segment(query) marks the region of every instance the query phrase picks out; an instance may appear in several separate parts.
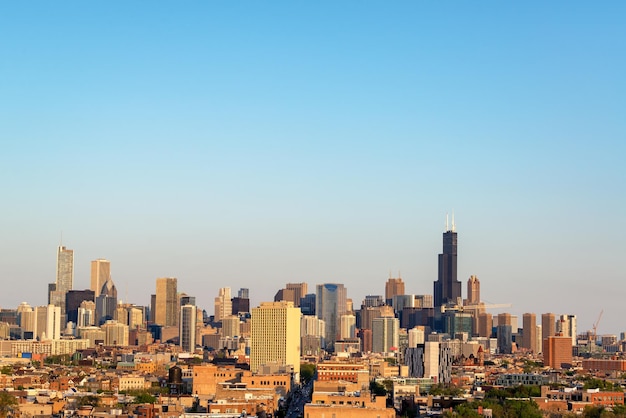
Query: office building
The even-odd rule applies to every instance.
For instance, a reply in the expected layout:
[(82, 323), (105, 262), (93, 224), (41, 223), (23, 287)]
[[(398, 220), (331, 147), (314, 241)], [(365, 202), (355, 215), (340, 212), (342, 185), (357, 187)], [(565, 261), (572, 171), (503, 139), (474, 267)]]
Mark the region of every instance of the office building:
[(59, 246), (57, 250), (56, 279), (56, 290), (66, 292), (73, 289), (74, 269), (74, 251), (63, 246)]
[(453, 216), (452, 223), (452, 227), (449, 229), (446, 221), (446, 232), (443, 233), (443, 251), (438, 258), (438, 279), (434, 284), (434, 304), (437, 308), (443, 305), (450, 304), (455, 305), (461, 303), (461, 282), (457, 280), (457, 235)]
[(87, 289), (85, 290), (71, 290), (66, 293), (65, 304), (65, 310), (67, 318), (67, 321), (76, 324), (78, 323), (78, 310), (80, 306), (83, 301), (88, 301), (95, 302), (94, 293), (92, 290)]
[(391, 305), (393, 300), (394, 296), (405, 295), (405, 285), (401, 277), (395, 278), (389, 277), (385, 285), (385, 300), (387, 304)]
[(306, 294), (302, 299), (301, 297), (300, 306), (303, 315), (316, 315), (316, 294), (312, 293), (313, 294)]
[(91, 282), (90, 289), (94, 291), (95, 297), (99, 296), (103, 286), (106, 282), (111, 276), (110, 271), (110, 261), (105, 259), (99, 259), (91, 261)]
[(523, 326), (522, 347), (523, 347), (531, 351), (536, 352), (537, 342), (537, 333), (536, 315), (533, 313), (524, 313), (523, 316)]
[(544, 366), (558, 369), (569, 368), (572, 364), (572, 352), (571, 337), (558, 335), (556, 336), (549, 336), (544, 340), (543, 351)]
[(214, 300), (214, 322), (220, 322), (224, 318), (232, 314), (232, 307), (231, 288), (229, 287), (219, 288), (219, 294)]
[(340, 317), (340, 340), (353, 339), (356, 337), (356, 316), (352, 314), (345, 314)]
[(478, 278), (473, 274), (468, 280), (467, 285), (467, 294), (466, 305), (474, 305), (479, 304), (481, 300), (480, 297), (480, 282)]
[(556, 315), (553, 313), (543, 313), (542, 316), (542, 341), (544, 341), (547, 337), (556, 335)]
[(286, 289), (293, 290), (294, 294), (294, 306), (299, 307), (300, 305), (300, 300), (306, 295), (308, 291), (308, 287), (307, 283), (304, 282), (300, 283), (286, 283)]
[(96, 313), (96, 324), (101, 325), (107, 321), (113, 319), (117, 305), (117, 290), (110, 276), (102, 286), (97, 297), (95, 297)]
[(380, 317), (373, 319), (372, 325), (372, 351), (379, 353), (391, 353), (397, 351), (399, 344), (399, 320), (394, 317)]
[(264, 302), (258, 307), (252, 309), (251, 316), (251, 341), (250, 358), (251, 372), (257, 372), (262, 365), (275, 364), (279, 366), (292, 366), (294, 372), (298, 377), (300, 369), (300, 339), (294, 337), (300, 335), (300, 320), (301, 314), (300, 309), (296, 307), (290, 302), (280, 301), (282, 302)]
[(177, 278), (157, 278), (156, 283), (155, 310), (155, 323), (166, 327), (178, 325), (178, 309), (177, 286)]
[(196, 332), (197, 310), (196, 306), (191, 304), (182, 305), (180, 312), (179, 343), (182, 351), (192, 353), (195, 351), (196, 341)]
[(334, 342), (339, 338), (340, 324), (340, 317), (347, 312), (347, 291), (343, 284), (326, 283), (317, 285), (316, 304), (316, 314), (318, 318), (324, 320), (326, 327), (326, 332), (325, 339), (326, 349), (331, 352), (334, 350)]
[(104, 344), (112, 346), (129, 346), (129, 329), (128, 325), (122, 324), (114, 320), (108, 320), (101, 326), (101, 330), (104, 331), (105, 339)]
[(234, 297), (232, 300), (232, 309), (231, 311), (232, 315), (247, 314), (250, 312), (250, 302), (248, 298)]

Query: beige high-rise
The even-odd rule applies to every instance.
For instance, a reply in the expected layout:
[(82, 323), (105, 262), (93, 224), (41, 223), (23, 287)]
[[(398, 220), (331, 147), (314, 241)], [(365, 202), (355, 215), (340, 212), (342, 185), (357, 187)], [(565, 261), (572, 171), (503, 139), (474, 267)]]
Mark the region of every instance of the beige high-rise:
[(473, 274), (468, 280), (467, 285), (467, 304), (472, 305), (480, 303), (480, 282), (478, 278)]
[(156, 282), (155, 309), (155, 323), (164, 326), (176, 326), (178, 323), (177, 288), (177, 278), (157, 278)]
[(251, 371), (257, 372), (260, 366), (267, 364), (292, 365), (294, 373), (299, 374), (300, 368), (300, 323), (301, 310), (294, 306), (292, 302), (280, 301), (282, 302), (263, 302), (258, 308), (253, 308), (251, 314), (251, 348), (250, 353)]
[(232, 315), (232, 308), (231, 287), (219, 288), (219, 295), (214, 300), (214, 305), (215, 309), (214, 314), (214, 322), (220, 322), (224, 318), (228, 316)]
[(90, 288), (94, 293), (94, 297), (98, 297), (100, 294), (103, 286), (107, 281), (110, 277), (110, 261), (105, 259), (99, 259), (91, 261), (91, 283)]
[(537, 337), (536, 330), (537, 332), (536, 315), (533, 313), (524, 313), (523, 316), (523, 329), (522, 346), (529, 350), (535, 351), (537, 346)]

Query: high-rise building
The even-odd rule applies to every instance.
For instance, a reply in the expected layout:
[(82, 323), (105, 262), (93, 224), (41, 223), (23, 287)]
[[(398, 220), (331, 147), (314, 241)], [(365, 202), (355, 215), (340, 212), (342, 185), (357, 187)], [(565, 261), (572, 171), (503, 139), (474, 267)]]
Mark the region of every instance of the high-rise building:
[(553, 313), (544, 313), (542, 315), (542, 352), (546, 353), (545, 352), (545, 347), (543, 346), (543, 342), (545, 342), (548, 337), (556, 335), (556, 315)]
[(374, 319), (372, 325), (372, 351), (379, 353), (390, 353), (398, 349), (399, 343), (399, 320), (394, 317), (380, 317)]
[(385, 299), (386, 303), (391, 305), (394, 296), (403, 295), (405, 294), (405, 285), (401, 277), (395, 278), (389, 277), (385, 285)]
[(484, 338), (490, 338), (493, 332), (493, 321), (492, 314), (484, 312), (478, 314), (478, 329), (477, 336)]
[(293, 302), (264, 302), (258, 307), (252, 309), (251, 316), (251, 340), (250, 359), (251, 371), (257, 372), (260, 366), (267, 364), (277, 364), (281, 366), (292, 366), (295, 374), (299, 376), (300, 366), (300, 339), (295, 336), (300, 335), (300, 321), (301, 313), (299, 308), (293, 306)]
[(453, 217), (451, 229), (446, 224), (446, 232), (443, 233), (443, 251), (438, 258), (438, 279), (434, 284), (434, 304), (436, 308), (446, 304), (460, 304), (461, 292), (461, 282), (457, 280), (457, 234)]
[(300, 300), (307, 294), (308, 288), (308, 287), (307, 283), (303, 282), (301, 283), (287, 283), (286, 285), (286, 289), (289, 289), (294, 291), (294, 306), (299, 307), (300, 305)]
[(91, 261), (91, 282), (90, 289), (94, 291), (95, 297), (99, 296), (103, 286), (107, 280), (111, 277), (110, 270), (110, 261), (103, 259), (99, 259)]
[(59, 246), (57, 252), (56, 277), (56, 290), (66, 292), (73, 289), (74, 267), (74, 251), (63, 246)]
[(117, 306), (117, 290), (110, 276), (100, 289), (99, 296), (95, 297), (96, 315), (96, 322), (99, 326), (103, 324), (108, 320), (112, 320)]
[(94, 291), (87, 289), (85, 290), (71, 290), (66, 293), (66, 303), (65, 310), (67, 317), (67, 321), (70, 322), (70, 321), (76, 325), (78, 322), (78, 310), (80, 306), (83, 301), (89, 301), (94, 302)]
[(340, 318), (347, 310), (346, 303), (347, 295), (347, 291), (343, 284), (326, 283), (317, 285), (316, 304), (316, 314), (318, 318), (324, 320), (326, 327), (325, 343), (328, 351), (334, 351), (334, 343), (339, 336), (340, 324)]
[(59, 246), (57, 250), (56, 275), (56, 279), (55, 284), (49, 284), (48, 303), (58, 307), (61, 309), (61, 320), (64, 326), (65, 323), (66, 311), (66, 295), (73, 287), (74, 265), (74, 255), (73, 251), (63, 246)]
[(195, 305), (187, 304), (181, 307), (179, 334), (179, 343), (182, 351), (192, 353), (195, 351), (196, 335), (196, 329), (197, 309)]
[(533, 313), (524, 313), (523, 316), (523, 327), (522, 346), (528, 350), (535, 351), (537, 344), (537, 337), (536, 330), (537, 332), (536, 315)]
[(473, 274), (468, 280), (467, 285), (467, 305), (472, 305), (479, 304), (481, 300), (480, 297), (480, 282), (478, 278)]
[(176, 326), (178, 323), (178, 309), (177, 286), (177, 278), (157, 278), (156, 282), (155, 313), (155, 323), (164, 326)]
[(249, 289), (247, 288), (241, 288), (238, 290), (238, 294), (237, 297), (245, 299), (249, 299)]
[(36, 323), (35, 327), (37, 336), (40, 340), (56, 340), (60, 339), (61, 331), (61, 308), (53, 305), (48, 305), (46, 306), (40, 306), (35, 308), (35, 319)]
[(549, 336), (544, 340), (543, 349), (544, 366), (559, 369), (570, 367), (572, 363), (572, 352), (571, 337), (567, 336)]
[(214, 302), (215, 311), (214, 312), (214, 322), (220, 322), (222, 318), (232, 315), (232, 311), (231, 288), (229, 287), (219, 288), (219, 293)]
[(354, 314), (345, 314), (341, 315), (340, 322), (341, 326), (340, 327), (340, 340), (352, 339), (356, 337), (356, 318)]

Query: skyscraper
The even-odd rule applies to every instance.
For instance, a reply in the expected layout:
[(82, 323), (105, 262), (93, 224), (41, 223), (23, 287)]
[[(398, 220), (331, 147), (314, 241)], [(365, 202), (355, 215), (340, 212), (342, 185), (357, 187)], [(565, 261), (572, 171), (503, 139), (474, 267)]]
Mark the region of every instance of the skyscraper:
[(546, 353), (545, 352), (546, 347), (545, 346), (546, 340), (548, 337), (556, 335), (556, 315), (553, 313), (543, 313), (542, 316), (542, 352)]
[(307, 293), (308, 291), (308, 287), (307, 283), (303, 282), (299, 283), (287, 283), (286, 285), (286, 289), (290, 289), (294, 291), (294, 296), (295, 300), (294, 302), (294, 306), (299, 307), (300, 305), (300, 299), (304, 297)]
[(56, 290), (67, 292), (73, 288), (74, 266), (74, 251), (63, 246), (59, 246), (57, 252), (56, 277)]
[(457, 304), (461, 296), (461, 282), (457, 280), (457, 235), (453, 218), (452, 223), (452, 227), (449, 229), (446, 221), (446, 232), (443, 233), (443, 251), (438, 258), (438, 279), (434, 284), (434, 304), (436, 308), (446, 304)]
[(537, 332), (536, 315), (533, 313), (524, 313), (523, 316), (523, 327), (522, 346), (527, 349), (535, 351), (537, 346), (537, 337), (536, 330)]
[(346, 288), (341, 284), (328, 283), (317, 285), (316, 306), (316, 314), (318, 318), (324, 320), (326, 325), (326, 329), (325, 342), (327, 350), (332, 351), (334, 348), (334, 343), (339, 336), (340, 326), (340, 318), (342, 314), (346, 313), (347, 308), (346, 304), (347, 294)]
[(387, 304), (391, 305), (394, 296), (403, 295), (405, 294), (405, 285), (401, 277), (395, 278), (389, 277), (386, 283), (385, 288), (385, 300)]
[(94, 291), (95, 297), (99, 296), (103, 286), (110, 277), (110, 261), (103, 259), (99, 259), (91, 261), (91, 282), (90, 289)]
[(300, 369), (300, 325), (301, 312), (299, 308), (294, 307), (292, 302), (282, 301), (278, 302), (264, 302), (258, 307), (251, 310), (251, 337), (250, 364), (252, 372), (257, 372), (261, 365), (273, 363), (285, 366), (292, 366), (294, 373), (298, 376)]
[(220, 322), (222, 318), (232, 315), (232, 309), (231, 288), (229, 287), (219, 288), (219, 294), (214, 300), (214, 305), (215, 309), (214, 314), (214, 322)]
[(195, 351), (196, 339), (196, 327), (197, 309), (195, 305), (187, 304), (181, 307), (179, 337), (179, 343), (182, 351), (192, 353)]
[(155, 323), (164, 326), (176, 326), (178, 322), (178, 310), (177, 287), (177, 278), (157, 278), (156, 282), (155, 313)]
[(468, 280), (467, 285), (467, 304), (471, 305), (480, 304), (480, 282), (478, 278), (473, 274)]
[(379, 353), (390, 353), (397, 349), (399, 345), (399, 320), (394, 317), (379, 317), (372, 320), (372, 351)]
[(74, 265), (73, 267), (74, 257), (73, 251), (63, 246), (59, 246), (57, 250), (56, 273), (56, 280), (54, 285), (49, 285), (49, 303), (60, 308), (61, 311), (60, 316), (61, 323), (65, 324), (66, 307), (66, 295), (73, 287)]

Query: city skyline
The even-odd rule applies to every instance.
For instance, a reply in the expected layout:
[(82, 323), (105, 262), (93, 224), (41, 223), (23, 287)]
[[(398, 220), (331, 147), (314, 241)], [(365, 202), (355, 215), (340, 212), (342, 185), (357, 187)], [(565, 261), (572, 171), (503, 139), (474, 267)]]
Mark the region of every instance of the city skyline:
[(589, 329), (603, 309), (598, 333), (619, 333), (625, 329), (626, 308), (621, 297), (626, 275), (620, 261), (626, 252), (626, 205), (624, 156), (626, 152), (626, 57), (625, 3), (612, 1), (599, 5), (583, 3), (459, 4), (394, 3), (237, 4), (191, 3), (183, 6), (112, 3), (0, 4), (0, 36), (11, 41), (0, 46), (0, 160), (4, 204), (0, 208), (0, 277), (5, 285), (0, 295), (0, 308), (16, 308), (21, 301), (45, 305), (47, 284), (55, 282), (56, 246), (74, 249), (74, 289), (89, 289), (89, 262), (102, 258), (111, 261), (111, 276), (120, 300), (147, 305), (157, 277), (177, 277), (179, 289), (197, 297), (197, 305), (210, 312), (219, 287), (249, 288), (253, 306), (269, 300), (288, 283), (342, 283), (356, 305), (367, 294), (384, 295), (388, 271), (401, 272), (408, 294), (432, 294), (445, 214), (455, 212), (459, 245), (457, 278), (464, 284), (472, 274), (480, 280), (482, 300), (492, 303), (512, 303), (511, 314), (577, 314), (579, 331)]

